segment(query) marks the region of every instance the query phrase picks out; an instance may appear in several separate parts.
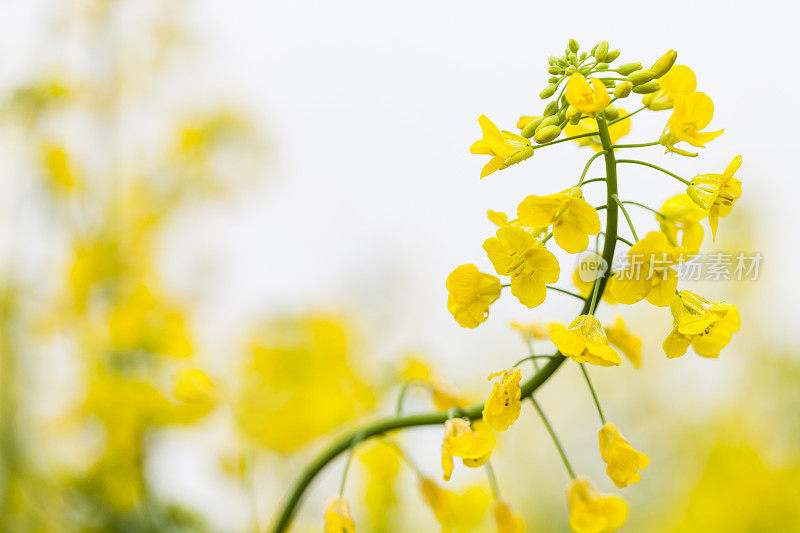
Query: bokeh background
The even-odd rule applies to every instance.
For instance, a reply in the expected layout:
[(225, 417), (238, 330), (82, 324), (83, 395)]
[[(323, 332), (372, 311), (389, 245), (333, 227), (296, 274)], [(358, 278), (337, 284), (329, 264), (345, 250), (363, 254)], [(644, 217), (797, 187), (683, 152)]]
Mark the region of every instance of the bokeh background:
[[(490, 320), (475, 331), (459, 328), (445, 308), (444, 278), (459, 263), (492, 269), (480, 246), (493, 232), (486, 209), (511, 211), (525, 195), (555, 192), (573, 183), (589, 153), (567, 143), (539, 152), (526, 163), (478, 181), (483, 158), (467, 154), (482, 112), (509, 130), (519, 116), (538, 113), (547, 55), (558, 55), (572, 36), (586, 49), (602, 39), (623, 52), (620, 61), (651, 62), (672, 47), (716, 105), (713, 125), (727, 130), (697, 158), (666, 157), (656, 146), (642, 156), (687, 176), (720, 171), (739, 153), (744, 194), (720, 228), (716, 249), (764, 254), (758, 281), (690, 283), (702, 294), (738, 304), (743, 327), (717, 361), (688, 355), (667, 362), (659, 346), (672, 321), (667, 312), (645, 306), (599, 308), (604, 323), (620, 313), (645, 340), (644, 366), (592, 371), (604, 408), (633, 444), (653, 460), (641, 483), (623, 491), (632, 508), (626, 531), (800, 531), (800, 368), (796, 312), (796, 166), (800, 46), (794, 26), (798, 8), (789, 2), (598, 2), (312, 1), (5, 0), (0, 19), (0, 262), (0, 531), (253, 531), (267, 528), (289, 481), (330, 438), (374, 413), (391, 413), (409, 361), (424, 361), (436, 377), (478, 401), (488, 392), (487, 373), (515, 362), (527, 348), (508, 322), (569, 321), (576, 303), (557, 294), (532, 312), (506, 297), (493, 306)], [(535, 413), (525, 410), (521, 421), (502, 436), (493, 459), (504, 496), (535, 531), (566, 531), (565, 473)], [(378, 447), (359, 453), (347, 489), (360, 532), (436, 531), (438, 527), (418, 494), (414, 472)], [(576, 368), (568, 364), (538, 393), (577, 469), (612, 492), (596, 449), (597, 416)], [(619, 178), (623, 196), (657, 206), (680, 188), (645, 169), (625, 167)], [(312, 486), (293, 530), (320, 531), (323, 506), (338, 484), (343, 464), (339, 460)], [(432, 478), (439, 477), (439, 429), (419, 429), (399, 438), (415, 461)], [(192, 403), (175, 398), (175, 378), (192, 367), (206, 371), (215, 388)], [(629, 142), (647, 142), (659, 134), (669, 112), (636, 115)], [(488, 489), (483, 472), (456, 470), (453, 490)], [(656, 226), (650, 213), (631, 211), (640, 233)], [(407, 410), (428, 410), (429, 400), (419, 391), (410, 394)], [(474, 531), (491, 531), (491, 519), (476, 512)], [(561, 286), (570, 287), (569, 269), (562, 267)]]

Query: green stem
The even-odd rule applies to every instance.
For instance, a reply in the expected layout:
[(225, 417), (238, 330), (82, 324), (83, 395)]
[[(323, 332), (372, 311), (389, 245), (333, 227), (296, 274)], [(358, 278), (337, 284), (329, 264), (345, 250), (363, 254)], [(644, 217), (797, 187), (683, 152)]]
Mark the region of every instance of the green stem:
[(586, 369), (584, 364), (580, 363), (579, 365), (588, 386), (590, 390), (592, 396), (600, 418), (603, 425), (605, 425), (606, 421), (603, 411), (600, 404), (598, 396)]
[(636, 164), (648, 167), (662, 172), (666, 174), (671, 176), (687, 185), (691, 185), (691, 182), (661, 167), (648, 162), (637, 160), (623, 159), (616, 161), (619, 163)]
[(606, 181), (606, 178), (604, 177), (598, 177), (600, 178), (595, 178), (584, 181), (583, 184), (584, 185), (588, 184), (593, 182)]
[(577, 185), (579, 188), (583, 183), (584, 179), (593, 161), (604, 154), (604, 151), (600, 151), (592, 156), (587, 162), (583, 170), (579, 181)]
[(623, 213), (626, 219), (633, 236), (634, 241), (638, 242), (639, 240), (636, 232), (632, 222), (623, 204), (619, 199), (617, 195), (614, 195), (614, 200), (619, 206)]
[(654, 146), (660, 144), (659, 141), (654, 141), (647, 143), (628, 144), (614, 145), (613, 147), (614, 149), (623, 148), (634, 148), (647, 147)]
[(623, 204), (629, 204), (638, 206), (648, 210), (652, 212), (657, 215), (661, 216), (662, 218), (666, 218), (664, 214), (657, 210), (653, 208), (635, 201), (622, 201)]
[(610, 125), (612, 125), (623, 120), (629, 119), (629, 118), (643, 110), (647, 108), (644, 106), (632, 112), (627, 115), (620, 117), (608, 123)]
[[(350, 431), (333, 442), (324, 450), (302, 471), (290, 490), (287, 498), (282, 505), (270, 532), (275, 533), (284, 533), (288, 528), (306, 490), (316, 476), (334, 459), (349, 448), (354, 441), (364, 440), (396, 430), (405, 428), (443, 424), (450, 417), (447, 411), (433, 412), (383, 418)], [(597, 120), (599, 131), (548, 143), (553, 144), (580, 137), (598, 135), (603, 146), (606, 170), (607, 196), (606, 238), (604, 244), (602, 256), (608, 265), (612, 265), (617, 240), (618, 222), (618, 210), (613, 198), (617, 193), (617, 168), (607, 123), (601, 115)], [(542, 368), (525, 382), (521, 384), (521, 398), (528, 398), (552, 376), (566, 359), (562, 354), (556, 352)], [(473, 420), (482, 416), (483, 404), (476, 404), (467, 408), (458, 410), (460, 416)], [(610, 275), (610, 267), (600, 279), (598, 293), (601, 297)], [(588, 297), (580, 314), (588, 314), (591, 303)]]
[(622, 242), (628, 245), (628, 246), (632, 246), (635, 244), (630, 241), (620, 236), (617, 236), (617, 240)]
[(356, 447), (359, 441), (357, 442), (354, 440), (350, 448), (346, 462), (344, 468), (340, 485), (339, 494), (340, 497), (343, 496), (346, 483), (347, 477), (352, 460), (355, 454), (354, 453)]
[(556, 447), (561, 458), (569, 474), (570, 478), (575, 479), (576, 475), (567, 457), (564, 449), (549, 421), (538, 403), (532, 395), (530, 400), (540, 417)]
[(584, 300), (584, 297), (579, 294), (563, 289), (554, 286), (548, 285), (547, 286), (548, 290), (553, 290), (565, 294), (569, 295), (581, 300)]
[(598, 135), (598, 132), (592, 132), (590, 133), (586, 133), (560, 139), (546, 143), (538, 145), (533, 145), (532, 147), (534, 150), (537, 149), (573, 140), (586, 137), (594, 136)]
[(485, 468), (491, 489), (494, 500), (500, 500), (500, 492), (499, 487), (495, 473), (490, 460), (485, 463)]

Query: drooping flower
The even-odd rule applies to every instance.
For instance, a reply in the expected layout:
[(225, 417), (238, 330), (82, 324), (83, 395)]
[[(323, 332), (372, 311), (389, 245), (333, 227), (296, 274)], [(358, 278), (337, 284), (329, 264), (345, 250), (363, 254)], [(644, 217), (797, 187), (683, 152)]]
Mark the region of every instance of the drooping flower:
[(424, 500), (432, 510), (441, 527), (442, 533), (450, 533), (454, 532), (465, 533), (474, 529), (482, 520), (489, 502), (489, 494), (480, 487), (472, 487), (459, 494), (441, 487), (432, 480), (425, 478), (420, 481), (419, 486)]
[(492, 391), (484, 405), (483, 413), (483, 419), (494, 431), (504, 431), (517, 420), (520, 414), (521, 406), (521, 393), (520, 389), (521, 373), (520, 369), (509, 369), (490, 374), (487, 379), (502, 378), (494, 382)]
[(708, 126), (713, 117), (714, 107), (711, 98), (701, 92), (694, 92), (684, 96), (680, 96), (675, 100), (673, 113), (669, 120), (659, 141), (663, 145), (667, 148), (667, 152), (672, 152), (686, 156), (693, 157), (698, 154), (675, 148), (675, 143), (686, 142), (695, 147), (703, 147), (708, 142), (722, 134), (724, 130), (720, 130), (712, 132), (706, 132), (700, 131)]
[(580, 363), (588, 363), (601, 366), (616, 366), (622, 364), (619, 354), (612, 348), (608, 344), (607, 338), (599, 321), (592, 315), (580, 315), (572, 321), (568, 327), (558, 324), (552, 324), (550, 332), (551, 340), (562, 354)]
[[(587, 298), (591, 296), (597, 278), (605, 274), (607, 267), (606, 263), (602, 256), (594, 252), (587, 252), (582, 255), (578, 265), (574, 271), (572, 279), (573, 283), (583, 297)], [(601, 300), (612, 305), (617, 303), (610, 289), (613, 278), (608, 278)]]
[(446, 421), (444, 427), (444, 435), (441, 460), (443, 469), (443, 479), (449, 482), (453, 469), (453, 457), (460, 457), (464, 465), (470, 468), (480, 467), (488, 461), (496, 441), (494, 435), (488, 425), (480, 421), (469, 422), (465, 419), (455, 418)]
[(618, 316), (613, 325), (608, 325), (604, 326), (609, 343), (621, 351), (631, 362), (637, 368), (641, 367), (642, 351), (642, 342), (640, 338), (632, 333), (621, 316)]
[(677, 287), (678, 273), (671, 267), (685, 258), (685, 250), (670, 244), (666, 235), (660, 231), (650, 232), (628, 251), (629, 263), (614, 274), (611, 292), (616, 300), (624, 304), (633, 304), (645, 298), (653, 305), (662, 307), (669, 305)]
[(473, 143), (470, 149), (471, 153), (489, 155), (494, 156), (483, 168), (479, 177), (483, 178), (496, 171), (520, 162), (532, 156), (534, 152), (529, 140), (519, 135), (504, 130), (500, 131), (485, 115), (481, 115), (478, 120), (483, 134), (483, 138)]
[(324, 514), (325, 522), (324, 533), (355, 533), (355, 527), (354, 522), (350, 514), (349, 505), (345, 498), (339, 496), (331, 499), (327, 506)]
[(213, 381), (209, 378), (207, 374), (201, 370), (196, 368), (190, 368), (179, 371), (175, 377), (174, 394), (175, 398), (186, 403), (201, 404), (212, 404), (216, 402), (217, 398), (217, 391)]
[(506, 502), (500, 500), (495, 503), (493, 512), (498, 533), (524, 533), (525, 529), (525, 525), (523, 519), (515, 513), (513, 513)]
[(489, 238), (484, 242), (483, 247), (498, 274), (510, 276), (511, 292), (524, 305), (530, 308), (540, 305), (546, 297), (546, 284), (557, 282), (560, 272), (560, 267), (554, 255), (550, 252), (532, 235), (520, 227), (512, 226), (502, 226), (496, 232), (496, 237)]
[(570, 512), (569, 524), (571, 529), (576, 533), (610, 533), (617, 530), (626, 522), (628, 515), (628, 507), (626, 502), (619, 497), (608, 495), (600, 495), (590, 481), (584, 478), (579, 478), (571, 481), (569, 486), (567, 495)]
[(613, 423), (607, 421), (599, 432), (599, 446), (602, 459), (607, 465), (606, 473), (618, 488), (622, 488), (641, 480), (641, 475), (639, 471), (645, 469), (650, 463), (648, 456), (636, 450), (622, 437)]
[(742, 182), (733, 176), (742, 163), (742, 156), (736, 156), (727, 167), (723, 174), (708, 174), (695, 176), (692, 180), (692, 184), (687, 188), (687, 195), (699, 206), (707, 212), (709, 222), (712, 232), (712, 240), (715, 240), (716, 231), (718, 226), (718, 219), (729, 215), (735, 202), (742, 194)]
[(561, 248), (570, 253), (578, 253), (586, 249), (589, 243), (588, 235), (595, 235), (599, 233), (601, 228), (599, 217), (596, 210), (583, 199), (581, 190), (578, 186), (558, 193), (545, 196), (529, 195), (518, 207), (518, 216), (522, 224), (533, 227), (540, 227), (553, 226), (553, 235), (556, 242)]
[(584, 76), (579, 73), (575, 73), (570, 76), (568, 81), (565, 95), (568, 103), (577, 109), (583, 114), (595, 116), (605, 108), (610, 103), (610, 96), (604, 83), (598, 79), (591, 79), (591, 86)]
[(490, 305), (499, 298), (501, 290), (501, 284), (499, 279), (492, 275), (480, 272), (476, 266), (471, 264), (466, 264), (458, 267), (448, 275), (446, 282), (448, 293), (447, 308), (461, 327), (474, 328), (488, 319)]
[(674, 65), (664, 76), (658, 79), (660, 87), (658, 91), (644, 95), (641, 102), (649, 109), (655, 111), (668, 109), (672, 108), (676, 99), (696, 91), (697, 83), (695, 74), (689, 67), (682, 65)]
[(698, 252), (704, 237), (703, 228), (699, 221), (706, 217), (707, 212), (701, 208), (690, 198), (688, 194), (682, 193), (665, 201), (655, 218), (660, 224), (661, 231), (665, 234), (672, 245), (684, 247), (690, 255)]
[(683, 290), (674, 296), (671, 306), (674, 327), (661, 346), (668, 358), (675, 358), (684, 355), (690, 344), (697, 354), (709, 358), (716, 358), (721, 350), (730, 342), (733, 333), (740, 329), (740, 315), (736, 306), (723, 301), (711, 302), (691, 291)]
[[(608, 125), (609, 134), (613, 144), (616, 144), (619, 140), (630, 132), (630, 119), (626, 120), (619, 120), (628, 115), (627, 111), (617, 107), (619, 113), (618, 121)], [(588, 117), (582, 119), (576, 124), (567, 124), (564, 129), (566, 136), (573, 136), (590, 133), (598, 131), (597, 122), (595, 118)], [(597, 152), (604, 150), (598, 135), (577, 138), (573, 140), (581, 146), (589, 146)]]

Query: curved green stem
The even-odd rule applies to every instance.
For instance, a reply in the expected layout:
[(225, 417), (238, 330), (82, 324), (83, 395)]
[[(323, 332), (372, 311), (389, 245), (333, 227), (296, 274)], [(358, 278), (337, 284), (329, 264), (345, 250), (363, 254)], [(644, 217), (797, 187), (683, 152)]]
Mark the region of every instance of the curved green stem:
[(584, 297), (579, 294), (563, 289), (554, 286), (548, 285), (547, 284), (547, 289), (552, 290), (566, 294), (574, 297), (581, 300), (584, 300)]
[(598, 396), (590, 378), (584, 364), (580, 363), (579, 365), (586, 382), (590, 390), (592, 396), (600, 418), (603, 425), (605, 425), (606, 421), (602, 408), (600, 404)]
[[(448, 410), (426, 413), (386, 417), (350, 431), (337, 439), (318, 455), (301, 473), (293, 485), (270, 530), (273, 533), (284, 533), (288, 528), (306, 490), (317, 475), (332, 461), (355, 443), (399, 429), (423, 426), (440, 425), (450, 418)], [(602, 256), (608, 265), (612, 264), (617, 240), (618, 210), (614, 198), (617, 193), (617, 174), (616, 163), (607, 123), (601, 115), (597, 118), (598, 132), (579, 136), (599, 135), (604, 151), (607, 188), (607, 212), (605, 233), (607, 237), (604, 243)], [(520, 387), (522, 399), (528, 398), (553, 375), (565, 360), (563, 354), (557, 353), (550, 358), (546, 364)], [(473, 420), (482, 416), (483, 404), (476, 404), (464, 409), (457, 409), (457, 416)], [(597, 290), (601, 297), (610, 275), (610, 267), (599, 280)], [(591, 299), (585, 298), (581, 314), (589, 314), (591, 307)], [(567, 138), (549, 144), (571, 140)]]
[(639, 240), (633, 224), (623, 204), (619, 199), (617, 195), (614, 195), (614, 201), (618, 204), (624, 215), (626, 219), (633, 236), (634, 241), (638, 242)]
[(636, 160), (625, 159), (621, 159), (617, 161), (619, 163), (636, 164), (652, 168), (668, 175), (682, 182), (687, 185), (691, 185), (691, 182), (659, 166), (644, 161)]
[(576, 475), (568, 459), (565, 451), (552, 426), (538, 403), (532, 395), (529, 399), (539, 415), (553, 442), (569, 474), (570, 478), (575, 479)]
[(623, 120), (629, 119), (629, 118), (647, 108), (644, 106), (626, 115), (609, 122), (609, 125), (612, 125)]
[(613, 149), (624, 148), (634, 148), (647, 147), (654, 146), (660, 144), (659, 141), (655, 141), (646, 143), (627, 144), (613, 145)]
[(587, 162), (582, 172), (581, 176), (577, 185), (579, 188), (583, 184), (585, 177), (593, 161), (604, 154), (604, 151), (600, 151), (592, 156)]
[(661, 216), (662, 218), (666, 218), (664, 214), (657, 210), (651, 207), (641, 203), (635, 201), (631, 201), (627, 200), (628, 201), (622, 201), (623, 204), (628, 204), (635, 205), (650, 211), (657, 215)]

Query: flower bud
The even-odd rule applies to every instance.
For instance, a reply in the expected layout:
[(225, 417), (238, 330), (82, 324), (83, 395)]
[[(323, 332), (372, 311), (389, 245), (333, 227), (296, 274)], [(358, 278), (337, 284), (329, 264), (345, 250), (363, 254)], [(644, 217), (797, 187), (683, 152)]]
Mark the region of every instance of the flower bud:
[(579, 49), (579, 45), (577, 41), (574, 39), (570, 39), (569, 42), (569, 49), (573, 52), (577, 53)]
[(635, 62), (627, 63), (620, 66), (615, 70), (620, 74), (626, 76), (631, 73), (635, 71), (640, 70), (642, 67), (641, 63)]
[(607, 57), (606, 55), (605, 61), (609, 63), (612, 62), (619, 57), (621, 51), (617, 50), (613, 50), (609, 52), (608, 51)]
[(627, 97), (630, 93), (633, 86), (631, 82), (626, 81), (621, 83), (617, 85), (614, 91), (614, 96), (617, 98), (623, 98)]
[(631, 73), (627, 77), (627, 81), (631, 82), (635, 86), (643, 84), (649, 82), (655, 78), (655, 72), (652, 70), (646, 69), (648, 70), (637, 70)]
[(547, 70), (547, 72), (554, 75), (559, 75), (564, 73), (562, 72), (564, 72), (562, 68), (558, 66), (550, 66)]
[(534, 136), (534, 141), (539, 144), (546, 143), (556, 139), (561, 133), (561, 129), (556, 125), (550, 125), (538, 131)]
[(605, 61), (606, 56), (608, 53), (608, 42), (604, 41), (598, 44), (593, 53), (593, 56), (599, 61)]
[(558, 123), (560, 124), (566, 121), (566, 108), (562, 107), (557, 115)]
[(548, 126), (555, 125), (559, 124), (559, 119), (557, 115), (552, 115), (546, 117), (542, 119), (535, 129), (535, 133), (537, 133)]
[(541, 99), (546, 99), (552, 96), (555, 92), (557, 88), (557, 85), (553, 84), (552, 84), (546, 87), (539, 95)]
[(574, 65), (571, 65), (565, 69), (565, 75), (570, 76), (574, 73), (575, 73), (577, 69), (576, 68)]
[(553, 101), (548, 104), (545, 108), (543, 114), (545, 117), (556, 114), (557, 110), (558, 112), (558, 107), (559, 107), (557, 102)]
[(596, 63), (595, 69), (599, 71), (607, 70), (609, 66), (610, 65), (606, 62)]
[(641, 94), (646, 94), (658, 91), (660, 89), (660, 85), (655, 79), (644, 84), (635, 86), (632, 89), (634, 93)]
[(557, 76), (553, 76), (548, 79), (548, 83), (552, 84), (558, 82), (560, 78)]
[(550, 66), (555, 65), (557, 60), (556, 59), (554, 56), (549, 56), (548, 59), (548, 63)]
[(671, 50), (666, 53), (654, 63), (650, 70), (655, 71), (655, 77), (659, 78), (666, 74), (671, 68), (674, 64), (676, 60), (677, 56), (677, 52), (675, 50)]
[(539, 126), (543, 119), (542, 117), (537, 117), (529, 122), (523, 127), (521, 131), (521, 135), (526, 138), (531, 138), (534, 134), (538, 126)]
[(604, 114), (605, 112), (605, 117), (609, 120), (613, 120), (619, 117), (619, 110), (614, 107), (610, 106), (605, 109)]
[(562, 67), (564, 67), (568, 66), (568, 61), (564, 58), (558, 58), (557, 60), (557, 64)]
[(588, 54), (584, 51), (585, 52), (581, 52), (580, 56), (580, 60), (582, 61), (586, 59), (587, 55)]
[(607, 80), (602, 80), (606, 88), (614, 88), (615, 86), (615, 81), (606, 79)]
[(577, 124), (580, 120), (582, 113), (576, 108), (570, 105), (567, 109), (565, 114), (565, 118), (572, 124)]

